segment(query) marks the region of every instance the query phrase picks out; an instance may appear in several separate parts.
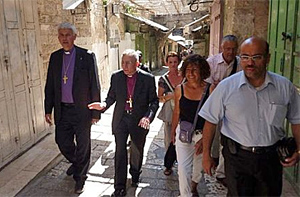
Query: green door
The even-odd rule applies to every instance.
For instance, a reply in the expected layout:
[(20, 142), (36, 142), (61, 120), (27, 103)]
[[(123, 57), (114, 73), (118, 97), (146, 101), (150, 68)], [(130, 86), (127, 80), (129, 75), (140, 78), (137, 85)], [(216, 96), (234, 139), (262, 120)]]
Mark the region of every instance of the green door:
[[(300, 0), (270, 0), (269, 25), (268, 39), (270, 46), (271, 60), (270, 58), (269, 70), (277, 73), (286, 77), (291, 80), (298, 89), (300, 89)], [(292, 167), (290, 168), (284, 168), (285, 174), (300, 194), (300, 176), (299, 167)], [(290, 127), (291, 126), (287, 125), (288, 134), (291, 135)]]

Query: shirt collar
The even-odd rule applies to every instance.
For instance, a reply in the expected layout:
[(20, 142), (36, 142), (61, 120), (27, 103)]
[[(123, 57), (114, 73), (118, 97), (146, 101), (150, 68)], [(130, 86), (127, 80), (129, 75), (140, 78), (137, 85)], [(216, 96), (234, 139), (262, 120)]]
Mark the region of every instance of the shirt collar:
[(224, 64), (228, 66), (233, 65), (233, 64), (235, 60), (234, 60), (228, 64), (227, 63), (224, 59), (223, 57), (223, 53), (219, 53), (218, 55), (217, 62), (219, 64)]
[[(262, 87), (263, 90), (263, 88), (268, 86), (268, 84), (271, 84), (275, 86), (275, 84), (272, 77), (267, 70), (265, 80), (261, 87)], [(239, 88), (245, 84), (251, 85), (247, 79), (243, 70), (240, 75), (240, 79), (238, 87), (239, 87)]]

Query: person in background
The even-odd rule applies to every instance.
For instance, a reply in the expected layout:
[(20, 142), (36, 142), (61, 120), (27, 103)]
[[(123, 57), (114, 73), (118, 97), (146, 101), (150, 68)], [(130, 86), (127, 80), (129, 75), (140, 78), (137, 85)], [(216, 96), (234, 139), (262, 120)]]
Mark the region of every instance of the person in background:
[[(240, 49), (241, 66), (243, 71), (221, 81), (215, 89), (198, 114), (207, 120), (206, 121), (203, 132), (203, 168), (205, 173), (212, 175), (211, 169), (214, 168), (214, 163), (211, 157), (211, 146), (217, 124), (222, 120), (223, 124), (221, 130), (221, 140), (223, 147), (223, 153), (225, 161), (225, 171), (228, 188), (227, 196), (280, 196), (282, 191), (282, 166), (287, 167), (295, 165), (299, 161), (300, 155), (300, 95), (295, 86), (286, 78), (277, 74), (267, 71), (267, 65), (270, 60), (269, 45), (264, 39), (256, 37), (250, 37), (243, 42)], [(287, 119), (291, 125), (292, 132), (297, 144), (297, 151), (290, 157), (281, 162), (276, 151), (279, 142), (286, 134), (284, 128), (285, 119)]]
[[(238, 40), (236, 36), (232, 35), (227, 35), (223, 37), (221, 44), (221, 53), (215, 55), (208, 58), (207, 61), (210, 65), (211, 73), (210, 77), (207, 81), (211, 83), (216, 87), (220, 81), (227, 77), (232, 75), (241, 70), (239, 57), (237, 56), (238, 44)], [(212, 149), (212, 155), (218, 163), (216, 170), (216, 179), (225, 186), (226, 186), (225, 174), (224, 169), (224, 158), (221, 152), (222, 150), (222, 146), (220, 143), (220, 130), (222, 125), (221, 121), (217, 126), (217, 130), (215, 133)]]
[(131, 187), (138, 187), (142, 164), (144, 147), (147, 135), (149, 131), (150, 125), (154, 118), (159, 106), (159, 102), (157, 96), (154, 76), (137, 68), (138, 66), (138, 54), (133, 49), (126, 49), (122, 55), (122, 69), (112, 73), (110, 87), (105, 101), (101, 103), (97, 102), (93, 103), (88, 106), (91, 109), (95, 109), (103, 111), (107, 110), (112, 104), (116, 103), (113, 114), (112, 127), (112, 132), (115, 138), (116, 147), (114, 167), (115, 169), (114, 186), (115, 190), (112, 196), (126, 196), (127, 169), (128, 160), (127, 155), (127, 150), (126, 146), (128, 137), (129, 135), (131, 139), (130, 150), (130, 167), (129, 172), (132, 178)]
[(139, 68), (149, 73), (151, 73), (151, 71), (149, 67), (142, 63), (143, 55), (141, 51), (138, 50), (136, 51), (139, 57), (138, 62), (139, 63), (138, 68)]
[[(175, 106), (172, 119), (171, 133), (172, 141), (176, 145), (176, 149), (178, 165), (179, 184), (180, 196), (183, 197), (198, 196), (197, 186), (202, 176), (202, 167), (201, 163), (202, 155), (200, 154), (196, 155), (195, 143), (202, 147), (202, 129), (205, 120), (199, 117), (198, 117), (195, 129), (196, 130), (193, 134), (193, 138), (191, 143), (184, 143), (179, 139), (180, 129), (180, 125), (183, 120), (193, 124), (197, 109), (200, 102), (204, 103), (209, 94), (209, 86), (211, 85), (203, 80), (208, 78), (210, 74), (210, 69), (206, 60), (196, 53), (187, 57), (181, 69), (182, 75), (187, 80), (182, 85), (178, 85), (175, 89)], [(197, 151), (201, 154), (201, 149)]]
[(188, 50), (184, 50), (180, 53), (181, 59), (181, 60), (178, 66), (179, 71), (180, 70), (182, 66), (184, 61), (189, 54)]
[[(179, 76), (178, 66), (180, 59), (180, 58), (176, 52), (169, 52), (166, 58), (166, 65), (168, 68), (168, 72), (159, 78), (158, 85), (158, 95), (159, 101), (163, 103), (163, 105), (159, 114), (158, 113), (158, 118), (164, 121), (164, 143), (166, 151), (167, 151), (169, 146), (170, 146), (171, 140), (171, 127), (172, 117), (174, 106), (174, 91), (176, 86), (182, 83), (183, 79), (183, 78), (180, 74)], [(172, 174), (172, 167), (174, 162), (170, 162), (170, 164), (164, 163), (166, 164), (164, 164), (166, 168), (163, 173), (167, 176), (171, 174)], [(172, 157), (176, 159), (176, 156)]]
[(65, 22), (58, 25), (58, 39), (63, 48), (52, 53), (49, 62), (45, 90), (45, 121), (52, 126), (53, 122), (51, 115), (54, 107), (55, 139), (61, 152), (65, 157), (72, 164), (67, 171), (67, 175), (72, 175), (76, 182), (75, 187), (75, 193), (82, 193), (83, 191), (90, 160), (91, 148), (90, 129), (92, 124), (96, 123), (100, 118), (100, 113), (95, 110), (89, 110), (87, 105), (92, 102), (100, 101), (100, 86), (99, 82), (95, 56), (92, 52), (74, 45), (76, 37), (77, 31), (74, 25)]

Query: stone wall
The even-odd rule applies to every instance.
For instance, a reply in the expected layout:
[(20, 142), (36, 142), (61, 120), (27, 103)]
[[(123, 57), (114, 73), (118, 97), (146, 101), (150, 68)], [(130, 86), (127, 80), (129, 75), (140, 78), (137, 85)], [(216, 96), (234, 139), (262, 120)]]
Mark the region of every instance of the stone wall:
[(223, 35), (231, 34), (235, 34), (239, 38), (240, 42), (245, 39), (253, 35), (261, 37), (267, 39), (268, 25), (269, 5), (269, 1), (267, 0), (225, 0), (224, 9), (223, 11), (224, 15), (224, 24)]
[(57, 25), (62, 22), (66, 21), (72, 23), (76, 26), (78, 33), (75, 44), (79, 46), (93, 51), (96, 56), (101, 85), (106, 87), (109, 80), (106, 74), (107, 62), (107, 48), (105, 38), (106, 40), (106, 31), (104, 23), (104, 10), (102, 0), (86, 0), (76, 7), (76, 9), (70, 10), (63, 10), (62, 0), (37, 0), (38, 8), (38, 12), (40, 28), (41, 48), (41, 55), (43, 62), (43, 69), (44, 79), (46, 74), (49, 60), (51, 53), (61, 48), (60, 44), (57, 37)]

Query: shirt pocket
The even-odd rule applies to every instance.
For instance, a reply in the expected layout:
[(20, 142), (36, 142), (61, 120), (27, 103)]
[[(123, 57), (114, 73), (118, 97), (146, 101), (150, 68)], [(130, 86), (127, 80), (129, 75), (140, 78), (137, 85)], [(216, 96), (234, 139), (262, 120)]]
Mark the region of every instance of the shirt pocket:
[(269, 119), (270, 125), (278, 127), (280, 127), (282, 126), (284, 121), (287, 114), (287, 106), (282, 104), (272, 103), (270, 103), (270, 114)]

